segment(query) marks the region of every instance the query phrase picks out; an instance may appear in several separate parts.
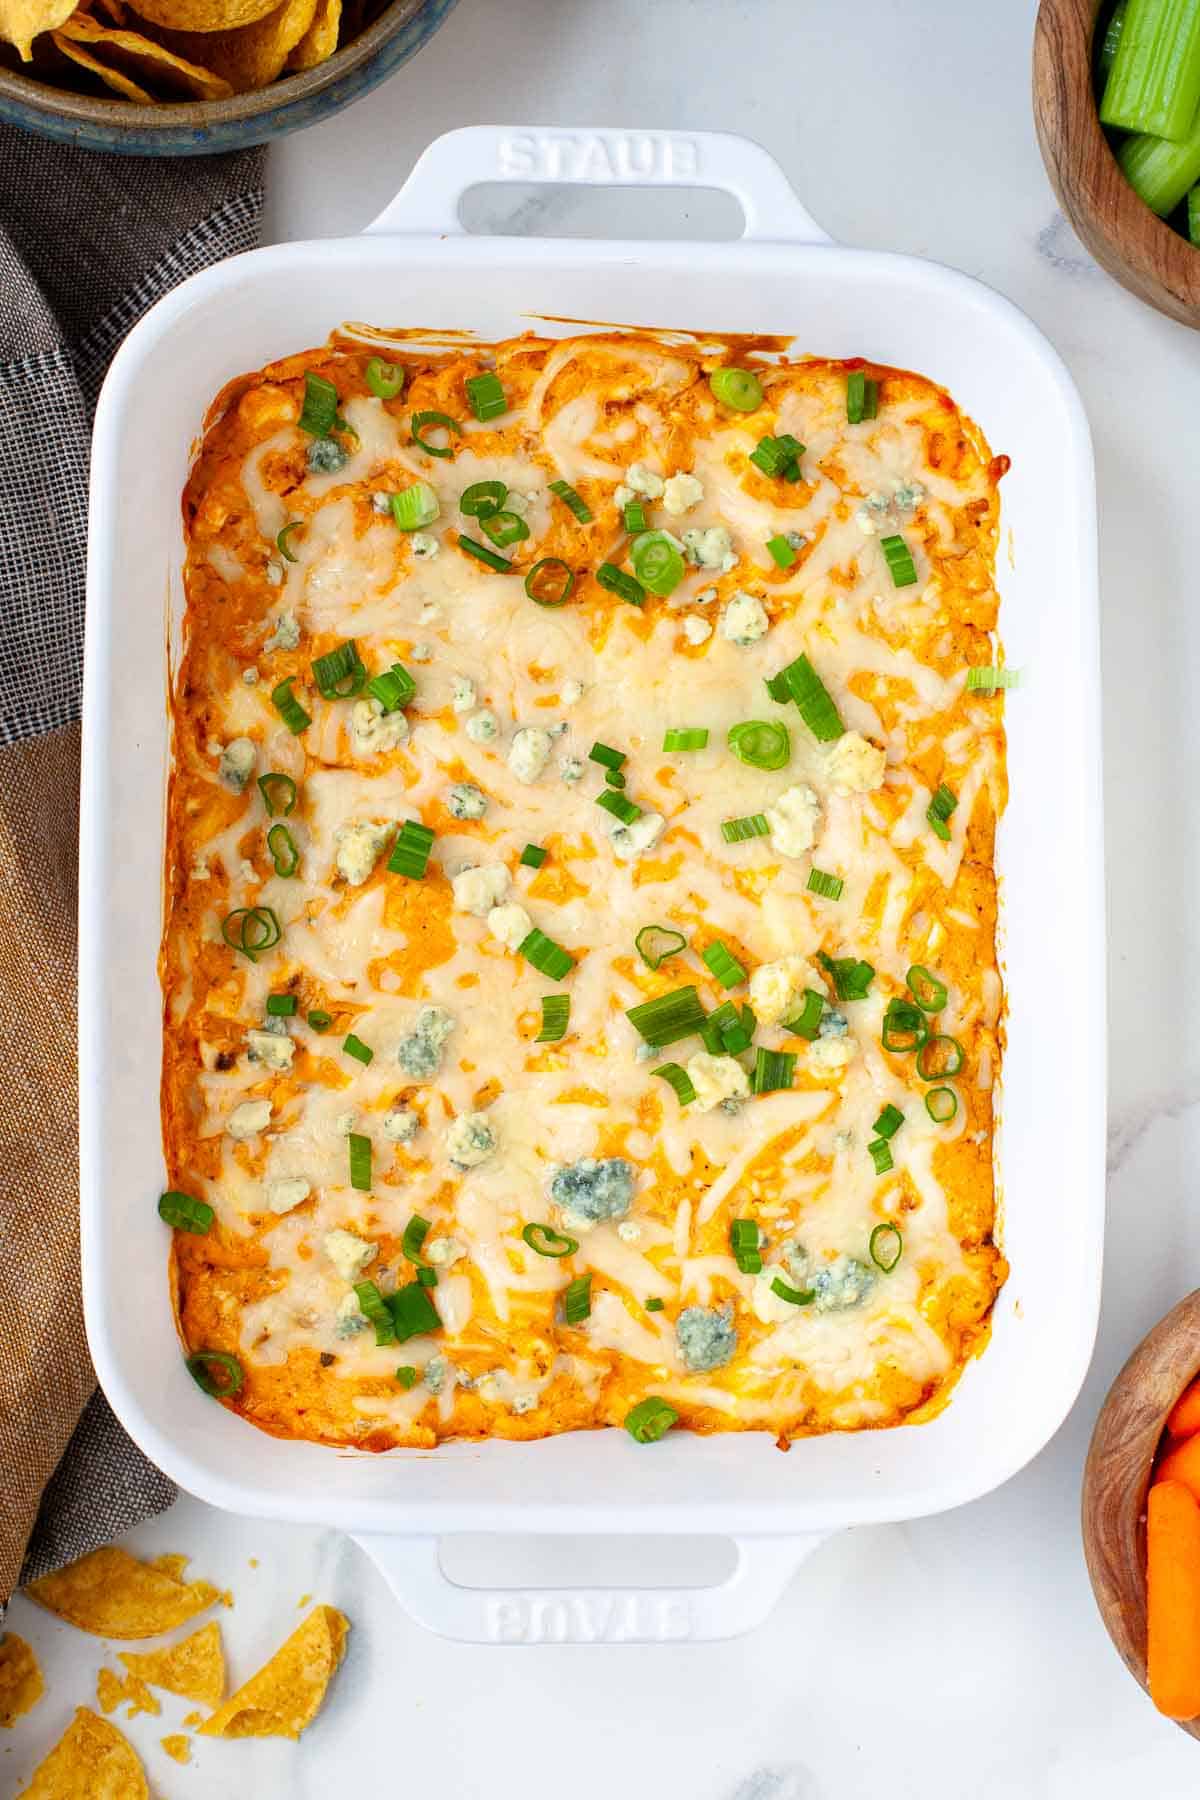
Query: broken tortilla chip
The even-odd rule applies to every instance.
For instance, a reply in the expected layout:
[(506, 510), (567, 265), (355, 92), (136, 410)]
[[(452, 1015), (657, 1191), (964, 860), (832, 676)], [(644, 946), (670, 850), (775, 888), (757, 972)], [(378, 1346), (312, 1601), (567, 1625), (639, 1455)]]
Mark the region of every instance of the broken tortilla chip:
[(187, 1622), (220, 1598), (219, 1591), (207, 1581), (183, 1583), (159, 1568), (143, 1564), (118, 1547), (110, 1546), (90, 1553), (78, 1561), (25, 1587), (27, 1596), (64, 1621), (99, 1636), (122, 1639), (140, 1639), (165, 1633)]
[(214, 1620), (172, 1647), (154, 1652), (119, 1652), (119, 1659), (134, 1677), (145, 1683), (211, 1707), (219, 1706), (224, 1696), (226, 1677), (219, 1624)]
[(200, 1727), (200, 1735), (234, 1738), (280, 1736), (297, 1739), (318, 1713), (333, 1675), (342, 1659), (350, 1623), (343, 1614), (329, 1606), (317, 1606), (267, 1663)]
[(8, 1728), (35, 1706), (44, 1693), (44, 1683), (33, 1649), (22, 1637), (9, 1632), (0, 1643), (0, 1727)]
[(310, 25), (287, 59), (286, 67), (288, 71), (298, 71), (318, 66), (329, 58), (337, 48), (342, 11), (342, 0), (317, 0), (316, 10)]
[(25, 62), (32, 60), (32, 40), (40, 33), (53, 30), (63, 23), (75, 9), (75, 0), (0, 0), (0, 40), (13, 44)]
[(202, 60), (206, 66), (225, 79), (235, 93), (246, 93), (266, 86), (281, 74), (290, 54), (304, 38), (314, 18), (317, 0), (278, 0), (273, 11), (253, 23), (223, 32), (161, 30), (157, 35), (180, 56)]
[(109, 1714), (119, 1705), (128, 1702), (127, 1718), (131, 1719), (143, 1712), (156, 1716), (161, 1712), (161, 1706), (143, 1681), (133, 1676), (121, 1677), (110, 1669), (102, 1667), (97, 1674), (97, 1702), (105, 1715)]
[(228, 82), (207, 68), (186, 60), (164, 45), (137, 31), (128, 31), (105, 25), (84, 13), (76, 13), (54, 36), (61, 49), (63, 38), (84, 44), (110, 68), (114, 67), (141, 82), (157, 83), (171, 91), (182, 91), (195, 98), (210, 99), (229, 97), (233, 91)]
[(185, 1734), (172, 1734), (162, 1738), (159, 1743), (166, 1754), (178, 1763), (185, 1765), (190, 1762), (190, 1740)]
[(29, 1786), (22, 1791), (19, 1800), (149, 1800), (149, 1790), (144, 1771), (135, 1751), (116, 1727), (85, 1708), (79, 1708), (62, 1739), (35, 1771)]
[(52, 42), (65, 57), (95, 76), (102, 82), (124, 98), (144, 104), (153, 104), (153, 96), (145, 89), (118, 70), (111, 68), (78, 43), (62, 36), (61, 32), (55, 31), (51, 33)]

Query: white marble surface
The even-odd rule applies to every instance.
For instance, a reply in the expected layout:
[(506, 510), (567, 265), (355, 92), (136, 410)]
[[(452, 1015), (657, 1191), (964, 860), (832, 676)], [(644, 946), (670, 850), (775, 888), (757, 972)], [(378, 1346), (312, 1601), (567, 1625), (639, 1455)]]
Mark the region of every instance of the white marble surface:
[[(1101, 506), (1111, 1001), (1111, 1201), (1103, 1320), (1093, 1371), (1072, 1417), (1032, 1467), (993, 1496), (943, 1518), (843, 1535), (814, 1555), (765, 1627), (738, 1643), (701, 1647), (537, 1650), (454, 1647), (407, 1621), (358, 1551), (336, 1535), (230, 1519), (189, 1501), (130, 1540), (136, 1548), (190, 1550), (199, 1571), (236, 1590), (236, 1609), (222, 1620), (236, 1678), (277, 1643), (304, 1593), (342, 1605), (355, 1623), (348, 1660), (324, 1715), (300, 1746), (197, 1744), (192, 1767), (178, 1770), (156, 1748), (187, 1707), (165, 1698), (163, 1722), (139, 1719), (130, 1728), (163, 1797), (284, 1799), (366, 1788), (461, 1796), (684, 1794), (694, 1800), (1071, 1800), (1194, 1795), (1200, 1750), (1152, 1711), (1108, 1647), (1087, 1586), (1076, 1529), (1080, 1466), (1097, 1403), (1133, 1340), (1200, 1277), (1200, 1212), (1192, 1193), (1200, 1145), (1200, 934), (1195, 927), (1200, 825), (1189, 797), (1200, 759), (1193, 672), (1200, 666), (1200, 513), (1194, 485), (1200, 339), (1137, 305), (1094, 267), (1060, 220), (1037, 153), (1027, 103), (1034, 0), (852, 0), (464, 0), (420, 59), (356, 108), (274, 151), (268, 230), (277, 238), (351, 233), (382, 208), (425, 143), (441, 129), (484, 119), (727, 128), (756, 136), (778, 156), (819, 221), (844, 242), (922, 253), (980, 275), (1023, 305), (1064, 354), (1083, 392), (1096, 438)], [(16, 1601), (10, 1623), (35, 1641), (49, 1677), (50, 1696), (0, 1750), (0, 1791), (13, 1792), (77, 1703), (89, 1697), (104, 1648)], [(525, 229), (577, 229), (596, 213), (561, 194), (518, 213)], [(675, 235), (726, 215), (700, 208), (689, 223), (666, 198), (653, 211)], [(629, 1576), (655, 1569), (653, 1546), (630, 1548)]]

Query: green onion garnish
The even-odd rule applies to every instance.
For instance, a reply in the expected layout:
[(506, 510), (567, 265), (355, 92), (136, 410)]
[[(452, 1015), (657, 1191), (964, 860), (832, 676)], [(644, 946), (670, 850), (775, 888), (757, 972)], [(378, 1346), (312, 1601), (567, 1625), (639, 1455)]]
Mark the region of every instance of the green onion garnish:
[(579, 1248), (579, 1240), (557, 1230), (545, 1222), (531, 1222), (524, 1227), (521, 1235), (526, 1244), (541, 1256), (553, 1259), (561, 1259), (576, 1253)]
[(438, 1286), (438, 1274), (434, 1268), (423, 1266), (418, 1269), (417, 1280), (422, 1287), (430, 1288)]
[(878, 411), (878, 381), (865, 375), (862, 370), (854, 370), (847, 376), (846, 416), (849, 423), (857, 423), (876, 418)]
[(951, 1035), (942, 1033), (929, 1036), (918, 1048), (916, 1059), (916, 1070), (921, 1079), (928, 1082), (951, 1078), (960, 1074), (965, 1064), (965, 1050), (959, 1041)]
[(913, 965), (907, 972), (906, 983), (914, 999), (921, 1010), (929, 1014), (935, 1014), (945, 1007), (948, 996), (947, 987), (923, 965)]
[(661, 1297), (652, 1296), (645, 1301), (645, 1312), (659, 1312), (664, 1310), (664, 1302)]
[(610, 768), (605, 771), (605, 781), (611, 788), (624, 789), (627, 784), (627, 778), (624, 773)]
[(966, 687), (968, 691), (994, 692), (998, 689), (1012, 689), (1020, 684), (1020, 672), (1015, 669), (999, 666), (973, 666), (967, 669)]
[(765, 547), (775, 563), (782, 571), (791, 568), (797, 560), (797, 551), (785, 535), (777, 534), (766, 540)]
[(418, 821), (406, 820), (401, 826), (386, 865), (388, 871), (412, 879), (422, 879), (426, 874), (431, 847), (435, 837), (434, 831)]
[(298, 1007), (296, 994), (285, 992), (267, 994), (265, 1009), (267, 1016), (275, 1016), (286, 1017), (295, 1015)]
[(564, 1321), (569, 1326), (578, 1326), (591, 1315), (591, 1291), (592, 1275), (586, 1274), (575, 1278), (569, 1283), (564, 1293), (563, 1310)]
[(624, 1421), (624, 1427), (639, 1445), (660, 1441), (678, 1421), (678, 1412), (664, 1399), (652, 1396), (641, 1401), (628, 1412)]
[(245, 955), (253, 962), (266, 950), (275, 946), (283, 935), (277, 917), (272, 909), (264, 907), (237, 908), (224, 917), (221, 925), (222, 937), (229, 946)]
[(312, 663), (312, 675), (323, 697), (330, 700), (350, 697), (360, 692), (367, 680), (367, 672), (361, 660), (354, 640), (347, 640)]
[(627, 759), (627, 753), (621, 752), (597, 740), (589, 752), (589, 759), (611, 770), (619, 770)]
[(837, 999), (844, 1001), (855, 1001), (866, 997), (875, 974), (875, 968), (868, 963), (851, 957), (834, 959), (821, 951), (819, 960), (833, 980)]
[(417, 481), (401, 491), (390, 495), (389, 504), (394, 523), (401, 531), (416, 531), (434, 522), (440, 516), (440, 505), (436, 494), (430, 485), (423, 481)]
[(347, 1139), (349, 1154), (350, 1186), (360, 1191), (370, 1191), (372, 1183), (372, 1147), (370, 1138), (362, 1134), (350, 1133)]
[(631, 548), (631, 561), (637, 578), (644, 588), (660, 596), (666, 596), (672, 593), (684, 576), (685, 568), (682, 555), (665, 533), (652, 531), (640, 535)]
[(542, 1027), (534, 1042), (557, 1042), (564, 1038), (568, 1028), (571, 1004), (570, 995), (546, 995), (541, 998)]
[(306, 1016), (306, 1021), (312, 1030), (318, 1033), (323, 1033), (329, 1029), (333, 1022), (333, 1016), (327, 1011), (320, 1009), (311, 1009)]
[(508, 403), (502, 383), (494, 371), (466, 378), (465, 385), (467, 397), (475, 418), (480, 422), (487, 422), (500, 416), (508, 410)]
[(872, 1158), (876, 1175), (883, 1175), (891, 1172), (894, 1167), (894, 1163), (889, 1141), (882, 1139), (876, 1139), (868, 1144), (868, 1150)]
[(300, 429), (317, 438), (329, 437), (337, 419), (338, 401), (337, 390), (329, 380), (311, 371), (304, 371), (305, 397), (301, 414), (298, 422)]
[(412, 1263), (419, 1264), (423, 1263), (422, 1247), (431, 1227), (431, 1221), (415, 1213), (407, 1223), (402, 1239), (401, 1248), (403, 1256)]
[(705, 748), (709, 740), (709, 732), (707, 728), (683, 728), (666, 730), (662, 747), (664, 752), (689, 752)]
[(958, 805), (958, 798), (946, 784), (942, 783), (935, 792), (926, 813), (926, 819), (937, 836), (944, 841), (950, 841), (951, 836), (948, 821)]
[(894, 1104), (888, 1103), (879, 1114), (872, 1127), (878, 1139), (891, 1139), (900, 1128), (904, 1121), (904, 1115)]
[(530, 843), (524, 847), (519, 859), (520, 865), (538, 869), (543, 865), (547, 857), (547, 852), (543, 847)]
[(640, 582), (633, 577), (609, 562), (602, 562), (595, 573), (595, 579), (602, 588), (615, 594), (632, 605), (643, 606), (645, 598), (645, 591)]
[(421, 435), (426, 428), (442, 428), (450, 435), (462, 435), (462, 427), (457, 420), (439, 411), (424, 411), (413, 414), (410, 425), (412, 442), (429, 455), (440, 458), (450, 458), (454, 452), (450, 443), (443, 446), (433, 444)]
[(869, 1253), (873, 1262), (884, 1272), (891, 1272), (900, 1261), (903, 1249), (903, 1239), (899, 1228), (891, 1223), (881, 1223), (874, 1228), (869, 1238)]
[(397, 661), (387, 669), (371, 677), (366, 684), (368, 693), (380, 702), (386, 714), (400, 709), (409, 703), (416, 693), (416, 681), (408, 670)]
[(802, 654), (767, 682), (768, 693), (778, 702), (794, 701), (806, 725), (819, 742), (830, 742), (842, 737), (845, 728), (830, 695), (807, 657)]
[(776, 721), (750, 720), (736, 724), (729, 729), (727, 741), (731, 750), (743, 763), (764, 771), (775, 771), (784, 767), (790, 759), (790, 736), (785, 725)]
[(762, 472), (772, 478), (781, 478), (794, 483), (801, 478), (800, 460), (806, 447), (788, 433), (778, 437), (766, 436), (761, 438), (749, 458)]
[(640, 534), (649, 528), (643, 501), (629, 501), (623, 509), (623, 521), (626, 532), (632, 534)]
[(389, 1304), (395, 1326), (396, 1341), (402, 1343), (413, 1337), (439, 1330), (442, 1324), (426, 1285), (418, 1280), (401, 1287), (391, 1296)]
[(593, 514), (577, 490), (564, 480), (557, 480), (549, 484), (549, 491), (565, 503), (578, 521), (585, 524), (593, 521)]
[(277, 823), (268, 830), (266, 837), (267, 846), (273, 860), (275, 875), (282, 877), (291, 877), (295, 875), (300, 863), (299, 851), (286, 825)]
[(595, 796), (595, 803), (626, 825), (633, 823), (642, 816), (642, 809), (618, 791), (609, 788)]
[(935, 1123), (944, 1124), (953, 1120), (958, 1111), (958, 1099), (954, 1090), (947, 1086), (938, 1086), (925, 1094), (925, 1104), (928, 1115)]
[(574, 960), (567, 951), (536, 928), (527, 934), (518, 948), (518, 953), (541, 973), (554, 980), (561, 980), (574, 968)]
[(728, 988), (738, 985), (747, 979), (747, 971), (721, 940), (714, 940), (701, 951), (702, 960), (723, 987)]
[(373, 357), (368, 361), (364, 373), (366, 384), (372, 395), (383, 400), (396, 399), (403, 392), (406, 372), (404, 366), (387, 362), (378, 357)]
[(158, 1216), (172, 1228), (203, 1236), (208, 1233), (215, 1219), (215, 1211), (211, 1205), (188, 1194), (173, 1190), (162, 1193), (158, 1202)]
[(688, 1105), (696, 1099), (696, 1090), (686, 1070), (674, 1061), (659, 1066), (651, 1071), (653, 1075), (666, 1081), (672, 1089), (681, 1105)]
[(460, 532), (458, 536), (458, 547), (496, 572), (505, 573), (511, 572), (513, 566), (511, 562), (500, 556), (493, 550), (464, 535)]
[[(185, 1360), (185, 1366), (195, 1382), (208, 1395), (219, 1398), (233, 1397), (241, 1390), (244, 1380), (244, 1372), (238, 1359), (230, 1353), (213, 1350), (202, 1350), (189, 1355)], [(214, 1379), (213, 1368), (221, 1371), (223, 1379)]]
[(526, 594), (538, 604), (547, 607), (556, 607), (565, 603), (574, 588), (575, 574), (561, 558), (549, 557), (538, 560), (533, 564), (525, 578), (524, 586)]
[(929, 1029), (925, 1014), (912, 1001), (894, 997), (888, 1003), (882, 1023), (881, 1038), (884, 1049), (897, 1054), (907, 1054), (920, 1049), (928, 1039)]
[(756, 375), (750, 371), (731, 367), (722, 367), (713, 371), (709, 377), (710, 389), (720, 403), (738, 412), (750, 413), (762, 406), (764, 397), (762, 386)]
[(814, 867), (810, 871), (807, 886), (807, 890), (829, 900), (839, 900), (844, 890), (843, 879)]
[(302, 529), (305, 522), (301, 520), (291, 520), (278, 533), (276, 539), (276, 546), (287, 561), (294, 563), (298, 560), (295, 554), (290, 547), (290, 537), (298, 530)]
[(397, 1383), (403, 1390), (408, 1391), (416, 1384), (419, 1373), (416, 1367), (409, 1365), (398, 1366), (395, 1372), (395, 1379)]
[(706, 1016), (695, 986), (687, 985), (626, 1010), (626, 1015), (645, 1042), (655, 1048), (662, 1048), (701, 1031)]
[(810, 1041), (814, 1041), (818, 1035), (820, 1022), (826, 1003), (822, 995), (811, 989), (806, 989), (804, 993), (804, 1003), (800, 1013), (782, 1024), (781, 1029)]
[(656, 924), (650, 924), (640, 929), (635, 938), (635, 949), (647, 967), (656, 971), (664, 961), (674, 956), (686, 947), (687, 940), (685, 935), (675, 929)]
[(800, 1290), (791, 1286), (781, 1278), (777, 1277), (771, 1282), (771, 1289), (778, 1297), (795, 1306), (802, 1306), (810, 1304), (816, 1298), (816, 1289)]
[(515, 512), (498, 510), (490, 513), (480, 521), (483, 530), (490, 540), (499, 547), (504, 548), (528, 538), (530, 534), (529, 527), (523, 518)]
[(759, 836), (769, 835), (770, 827), (764, 813), (755, 814), (723, 821), (720, 827), (723, 839), (730, 844)]
[(354, 1284), (354, 1290), (362, 1314), (375, 1329), (377, 1346), (385, 1345), (395, 1341), (395, 1325), (389, 1305), (374, 1282), (367, 1280)]
[(288, 677), (275, 686), (271, 694), (271, 701), (287, 726), (294, 734), (298, 735), (305, 731), (311, 723), (311, 716), (292, 694), (292, 683), (295, 677)]
[(463, 492), (459, 501), (460, 510), (466, 517), (485, 518), (502, 508), (509, 492), (504, 482), (497, 480), (486, 480), (470, 484)]
[(903, 537), (894, 534), (880, 537), (879, 543), (886, 559), (895, 587), (900, 588), (915, 584), (918, 578), (917, 571), (910, 551)]
[[(700, 1034), (706, 1050), (712, 1055), (737, 1054), (748, 1046), (753, 1036), (753, 1025), (743, 1023), (737, 1007), (731, 1000), (726, 1000), (707, 1016)], [(749, 1008), (744, 1008), (745, 1013), (752, 1019)]]
[(257, 784), (260, 790), (268, 816), (288, 816), (294, 808), (297, 798), (297, 784), (290, 776), (276, 772), (271, 772), (258, 778)]
[(787, 1089), (792, 1086), (796, 1058), (794, 1053), (771, 1051), (759, 1046), (756, 1050), (755, 1066), (751, 1074), (751, 1092), (757, 1094)]
[(345, 1037), (343, 1044), (343, 1051), (366, 1066), (373, 1060), (374, 1051), (352, 1032)]
[(745, 1274), (759, 1274), (763, 1267), (760, 1243), (760, 1230), (756, 1221), (745, 1219), (735, 1219), (731, 1222), (730, 1233), (731, 1249), (739, 1271)]

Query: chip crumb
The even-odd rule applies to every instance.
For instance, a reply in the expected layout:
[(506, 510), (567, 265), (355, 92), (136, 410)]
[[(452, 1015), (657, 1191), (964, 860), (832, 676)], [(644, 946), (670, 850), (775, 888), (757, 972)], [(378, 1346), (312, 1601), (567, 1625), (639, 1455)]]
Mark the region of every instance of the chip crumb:
[(300, 1598), (297, 1604), (298, 1608), (302, 1609), (310, 1604), (313, 1596), (309, 1593), (305, 1593)]
[(140, 1676), (131, 1673), (123, 1677), (103, 1666), (97, 1673), (97, 1702), (105, 1715), (112, 1713), (119, 1705), (127, 1704), (126, 1718), (130, 1719), (144, 1712), (156, 1717), (161, 1711), (161, 1706)]
[(205, 1715), (200, 1711), (194, 1711), (185, 1716), (182, 1724), (187, 1728), (193, 1728), (201, 1725), (204, 1721)]
[(252, 1569), (256, 1569), (260, 1566), (258, 1557), (251, 1557), (249, 1560), (249, 1565)]
[(189, 1763), (191, 1759), (190, 1740), (184, 1733), (166, 1735), (160, 1741), (161, 1747), (167, 1755), (178, 1763), (185, 1765)]
[(0, 1643), (0, 1728), (9, 1728), (36, 1705), (44, 1693), (44, 1682), (32, 1647), (17, 1634), (8, 1632)]

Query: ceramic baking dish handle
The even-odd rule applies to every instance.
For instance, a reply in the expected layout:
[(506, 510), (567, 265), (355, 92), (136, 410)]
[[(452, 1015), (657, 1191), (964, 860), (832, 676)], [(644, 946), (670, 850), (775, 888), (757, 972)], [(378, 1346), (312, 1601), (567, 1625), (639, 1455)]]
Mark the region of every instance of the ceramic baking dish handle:
[(736, 1637), (766, 1619), (796, 1569), (830, 1534), (814, 1533), (806, 1535), (734, 1537), (738, 1560), (732, 1573), (720, 1584), (697, 1588), (555, 1588), (479, 1589), (453, 1583), (441, 1569), (438, 1538), (361, 1534), (354, 1539), (379, 1567), (404, 1610), (431, 1632), (461, 1642), (506, 1645), (702, 1642)]
[(465, 192), (482, 183), (708, 188), (729, 193), (740, 203), (745, 218), (744, 239), (795, 244), (825, 244), (832, 241), (800, 203), (778, 163), (760, 145), (738, 135), (703, 131), (683, 133), (595, 128), (564, 130), (554, 128), (471, 126), (443, 134), (424, 151), (398, 194), (366, 230), (376, 234), (464, 235), (457, 208)]

